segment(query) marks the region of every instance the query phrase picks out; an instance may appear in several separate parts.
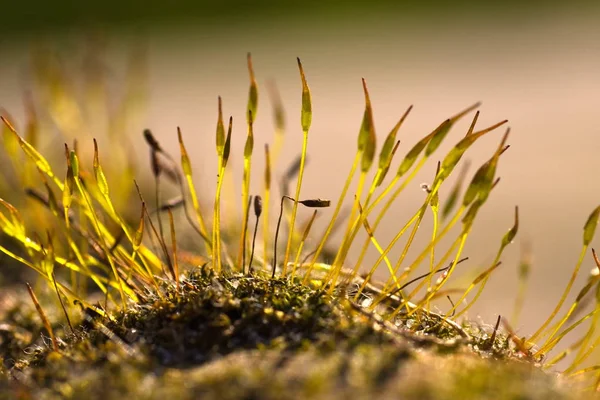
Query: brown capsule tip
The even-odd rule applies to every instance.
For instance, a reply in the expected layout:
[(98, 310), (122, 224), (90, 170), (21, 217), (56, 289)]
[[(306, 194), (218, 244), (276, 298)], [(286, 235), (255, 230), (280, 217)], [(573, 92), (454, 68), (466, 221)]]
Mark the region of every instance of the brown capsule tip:
[(259, 218), (262, 212), (262, 199), (260, 195), (258, 195), (254, 197), (254, 201), (253, 206), (254, 204), (254, 211), (256, 218)]
[(400, 144), (400, 140), (397, 140), (392, 150), (391, 154), (394, 155), (395, 155), (396, 152)]
[(143, 132), (144, 137), (148, 145), (155, 151), (159, 151), (161, 150), (160, 146), (158, 142), (155, 138), (152, 133), (149, 129), (145, 129)]
[(299, 201), (299, 203), (307, 207), (312, 208), (325, 208), (330, 206), (331, 202), (330, 200), (324, 199), (309, 199), (305, 200)]
[(493, 183), (492, 185), (492, 189), (493, 189), (497, 186), (501, 179), (499, 176)]

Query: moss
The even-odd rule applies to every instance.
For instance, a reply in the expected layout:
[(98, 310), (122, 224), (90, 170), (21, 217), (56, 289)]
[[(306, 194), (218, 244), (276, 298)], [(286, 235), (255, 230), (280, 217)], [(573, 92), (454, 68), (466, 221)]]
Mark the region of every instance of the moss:
[[(410, 106), (386, 138), (376, 163), (376, 131), (367, 86), (363, 79), (365, 109), (355, 158), (338, 201), (300, 197), (312, 112), (311, 92), (301, 63), (298, 59), (302, 88), (301, 124), (304, 135), (301, 155), (279, 182), (284, 195), (296, 180), (295, 198), (282, 195), (275, 237), (271, 241), (268, 214), (271, 185), (270, 152), (265, 148), (264, 201), (264, 242), (259, 254), (246, 233), (252, 204), (257, 228), (263, 207), (263, 197), (249, 193), (258, 89), (248, 54), (250, 81), (242, 195), (242, 221), (221, 221), (221, 191), (230, 157), (232, 118), (226, 133), (220, 97), (216, 133), (218, 177), (212, 216), (202, 211), (182, 133), (178, 130), (181, 165), (145, 130), (154, 181), (153, 197), (147, 203), (136, 181), (138, 198), (131, 202), (133, 167), (124, 168), (129, 152), (115, 140), (117, 133), (108, 138), (108, 153), (99, 153), (98, 141), (93, 137), (93, 162), (77, 143), (65, 149), (66, 174), (54, 171), (49, 161), (37, 150), (36, 135), (21, 136), (9, 118), (2, 114), (4, 145), (7, 155), (33, 203), (18, 197), (13, 204), (0, 198), (0, 231), (17, 249), (0, 246), (0, 252), (36, 272), (46, 283), (25, 292), (2, 287), (8, 301), (0, 307), (1, 394), (12, 398), (61, 399), (181, 398), (250, 399), (323, 398), (496, 398), (500, 399), (577, 398), (581, 393), (573, 381), (563, 387), (562, 379), (542, 372), (544, 356), (572, 329), (594, 315), (592, 326), (576, 344), (563, 352), (575, 355), (569, 370), (584, 375), (600, 367), (584, 368), (586, 359), (599, 341), (594, 327), (600, 305), (573, 323), (583, 310), (581, 301), (593, 287), (600, 287), (600, 274), (592, 274), (567, 313), (559, 315), (578, 274), (600, 218), (600, 206), (591, 213), (584, 227), (583, 247), (573, 275), (553, 313), (532, 336), (521, 340), (498, 320), (493, 329), (460, 319), (479, 297), (519, 229), (519, 215), (516, 206), (512, 228), (503, 236), (494, 260), (453, 300), (457, 290), (446, 285), (456, 271), (475, 219), (495, 187), (498, 161), (508, 147), (508, 129), (489, 160), (480, 166), (458, 201), (463, 174), (440, 216), (448, 222), (439, 223), (440, 191), (465, 153), (480, 138), (506, 124), (506, 119), (484, 129), (476, 128), (479, 112), (475, 113), (468, 131), (441, 160), (431, 185), (424, 185), (424, 202), (384, 250), (374, 232), (392, 203), (439, 147), (456, 122), (479, 107), (479, 102), (452, 116), (415, 144), (400, 163), (395, 176), (376, 194), (389, 171), (399, 142), (395, 139)], [(304, 249), (316, 212), (307, 223), (296, 222), (298, 207), (323, 208), (334, 205), (330, 223), (311, 254)], [(418, 245), (413, 239), (430, 208), (433, 214), (433, 236), (409, 266), (404, 257)], [(54, 62), (39, 62), (40, 76), (50, 88), (71, 86), (52, 74)], [(346, 270), (349, 252), (358, 246), (355, 240), (363, 228), (367, 236), (353, 270)], [(356, 174), (359, 180), (346, 223), (340, 224), (342, 208)], [(336, 226), (347, 225), (341, 243), (330, 249), (326, 242)], [(437, 244), (458, 225), (463, 225), (444, 256)], [(190, 228), (187, 234), (176, 226), (172, 212), (181, 207)], [(60, 108), (49, 110), (61, 131), (72, 132)], [(162, 181), (176, 185), (180, 196), (165, 202)], [(371, 265), (361, 264), (371, 244), (381, 253), (378, 261)], [(33, 189), (26, 169), (36, 169), (46, 190)], [(285, 127), (283, 119), (276, 117), (275, 149), (280, 147)], [(387, 285), (374, 282), (375, 272), (384, 267), (391, 276)], [(402, 238), (405, 248), (397, 261), (390, 261), (392, 247)], [(452, 308), (442, 315), (433, 310), (447, 296)], [(32, 126), (38, 126), (35, 113), (29, 112)], [(371, 184), (368, 170), (377, 163)], [(283, 115), (281, 105), (275, 104), (275, 115)], [(118, 179), (110, 186), (105, 177), (111, 175)], [(286, 199), (293, 203), (291, 211), (283, 206)], [(42, 235), (28, 227), (32, 220)], [(417, 276), (422, 263), (428, 273)], [(18, 148), (22, 149), (28, 162), (24, 164)], [(186, 242), (195, 246), (182, 250)]]
[(271, 280), (258, 275), (248, 277), (239, 275), (227, 277), (217, 277), (212, 272), (191, 274), (189, 278), (182, 282), (182, 290), (178, 292), (171, 283), (162, 298), (154, 294), (125, 312), (117, 315), (115, 321), (106, 325), (116, 333), (134, 342), (142, 342), (161, 364), (181, 366), (203, 363), (236, 350), (269, 347), (277, 347), (281, 349), (298, 349), (310, 342), (317, 342), (321, 348), (334, 347), (337, 341), (348, 341), (366, 337), (373, 341), (385, 341), (386, 337), (359, 324), (345, 313), (343, 308), (335, 306), (332, 298), (298, 283), (292, 283), (281, 279)]
[[(179, 291), (173, 281), (164, 281), (160, 292), (148, 293), (144, 299), (106, 320), (99, 316), (78, 326), (76, 334), (62, 337), (60, 354), (52, 351), (49, 345), (34, 345), (28, 356), (20, 358), (9, 370), (3, 370), (3, 385), (13, 396), (22, 393), (37, 399), (71, 398), (108, 399), (129, 397), (142, 399), (175, 398), (236, 399), (352, 398), (393, 397), (410, 399), (481, 398), (515, 399), (570, 398), (558, 380), (529, 363), (516, 360), (505, 336), (497, 335), (494, 343), (481, 350), (482, 343), (489, 343), (490, 332), (474, 325), (463, 326), (472, 338), (469, 342), (456, 339), (462, 337), (457, 332), (444, 339), (427, 333), (422, 329), (427, 313), (422, 313), (420, 324), (413, 320), (413, 329), (400, 332), (369, 315), (359, 311), (342, 297), (333, 297), (295, 281), (266, 277), (261, 274), (218, 276), (211, 271), (197, 269), (181, 281)], [(402, 314), (396, 323), (411, 324)], [(5, 315), (15, 315), (15, 309), (7, 309)]]

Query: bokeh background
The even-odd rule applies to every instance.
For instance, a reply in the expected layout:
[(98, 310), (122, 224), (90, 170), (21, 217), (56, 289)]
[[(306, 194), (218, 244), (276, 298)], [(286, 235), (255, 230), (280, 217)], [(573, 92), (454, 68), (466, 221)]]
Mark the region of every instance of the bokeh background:
[[(533, 247), (533, 267), (523, 317), (516, 328), (523, 335), (530, 333), (554, 307), (577, 259), (582, 240), (582, 227), (588, 215), (600, 202), (600, 153), (598, 113), (600, 98), (600, 2), (505, 1), (501, 2), (309, 1), (225, 1), (221, 2), (108, 0), (101, 2), (11, 2), (3, 5), (0, 27), (0, 106), (10, 111), (17, 121), (24, 119), (23, 94), (36, 87), (31, 58), (37, 48), (58, 53), (75, 77), (84, 68), (85, 54), (97, 54), (105, 63), (103, 71), (117, 82), (109, 88), (108, 99), (120, 97), (130, 55), (146, 58), (147, 80), (137, 115), (122, 132), (133, 145), (129, 157), (147, 166), (147, 153), (140, 135), (143, 128), (152, 128), (166, 148), (177, 154), (176, 127), (181, 126), (202, 192), (210, 199), (216, 178), (214, 139), (217, 96), (223, 96), (225, 114), (234, 116), (233, 155), (241, 155), (246, 133), (244, 114), (248, 89), (246, 53), (251, 51), (260, 91), (252, 185), (254, 194), (262, 191), (263, 144), (272, 141), (274, 127), (265, 83), (275, 80), (287, 112), (286, 141), (274, 172), (277, 179), (300, 150), (301, 136), (299, 121), (300, 85), (295, 58), (301, 56), (313, 94), (314, 119), (309, 141), (310, 160), (305, 175), (303, 197), (337, 198), (353, 158), (364, 105), (360, 78), (368, 80), (380, 143), (404, 110), (413, 103), (414, 109), (400, 132), (399, 159), (421, 138), (446, 118), (477, 101), (482, 101), (480, 127), (507, 118), (512, 129), (510, 150), (502, 157), (499, 172), (502, 180), (478, 218), (464, 253), (471, 258), (465, 272), (490, 265), (504, 232), (511, 227), (515, 204), (521, 208), (521, 230), (471, 316), (493, 321), (498, 314), (510, 316), (515, 300), (520, 247), (525, 241)], [(376, 235), (384, 246), (425, 198), (420, 183), (432, 181), (436, 161), (466, 132), (469, 120), (458, 124), (430, 164), (408, 188)], [(480, 141), (466, 157), (472, 162), (471, 174), (490, 155), (500, 139), (500, 131)], [(417, 239), (422, 245), (429, 239), (431, 222), (428, 214)], [(49, 123), (46, 147), (62, 146)], [(584, 263), (578, 287), (594, 264), (589, 255)], [(241, 161), (233, 162), (234, 179), (241, 181)], [(103, 125), (88, 125), (86, 131), (106, 129)]]

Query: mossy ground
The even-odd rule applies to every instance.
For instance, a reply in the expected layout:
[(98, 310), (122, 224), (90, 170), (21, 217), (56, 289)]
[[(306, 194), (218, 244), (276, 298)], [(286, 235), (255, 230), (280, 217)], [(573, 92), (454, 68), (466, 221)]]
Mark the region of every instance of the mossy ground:
[[(446, 201), (440, 201), (439, 191), (476, 140), (508, 123), (506, 119), (481, 130), (477, 110), (467, 132), (444, 157), (433, 156), (456, 122), (479, 107), (478, 102), (442, 122), (407, 152), (390, 182), (382, 186), (400, 142), (396, 135), (413, 106), (409, 106), (386, 137), (376, 163), (377, 137), (368, 87), (362, 79), (365, 105), (354, 162), (337, 200), (301, 197), (301, 190), (312, 120), (311, 94), (301, 61), (297, 60), (302, 86), (301, 126), (304, 138), (300, 156), (282, 176), (280, 194), (272, 188), (272, 175), (280, 175), (275, 162), (287, 129), (281, 102), (274, 101), (275, 130), (272, 172), (268, 139), (265, 143), (264, 190), (261, 195), (249, 192), (259, 89), (248, 53), (249, 90), (243, 159), (242, 220), (221, 219), (221, 205), (235, 198), (221, 199), (231, 153), (233, 118), (226, 127), (221, 97), (217, 102), (216, 146), (218, 170), (213, 212), (202, 209), (192, 174), (193, 169), (179, 127), (177, 133), (182, 162), (165, 151), (148, 128), (143, 133), (149, 149), (154, 195), (139, 186), (135, 169), (129, 162), (130, 148), (121, 142), (127, 130), (111, 129), (100, 152), (97, 138), (78, 134), (87, 132), (86, 121), (69, 118), (78, 112), (79, 97), (70, 91), (71, 85), (54, 58), (38, 60), (41, 102), (65, 138), (73, 146), (65, 145), (63, 170), (58, 170), (38, 151), (40, 134), (35, 104), (29, 101), (26, 128), (21, 135), (10, 117), (2, 114), (4, 151), (26, 196), (0, 200), (0, 231), (3, 274), (11, 259), (37, 273), (36, 287), (13, 289), (8, 285), (32, 279), (23, 276), (3, 284), (0, 294), (0, 397), (29, 399), (216, 398), (272, 399), (299, 398), (511, 399), (582, 398), (568, 372), (555, 377), (543, 371), (554, 363), (542, 365), (543, 357), (575, 327), (592, 317), (591, 329), (574, 345), (555, 358), (578, 352), (570, 368), (573, 377), (596, 371), (600, 366), (581, 369), (600, 340), (594, 330), (600, 305), (573, 323), (572, 318), (582, 311), (580, 301), (593, 287), (600, 288), (600, 275), (593, 274), (565, 315), (559, 314), (573, 288), (600, 219), (600, 205), (593, 210), (584, 226), (582, 252), (557, 306), (535, 334), (521, 339), (503, 333), (499, 323), (487, 326), (459, 320), (476, 301), (518, 232), (519, 214), (516, 206), (512, 228), (504, 234), (494, 260), (449, 304), (438, 302), (457, 290), (447, 286), (459, 263), (475, 220), (499, 180), (496, 170), (500, 157), (509, 148), (507, 128), (492, 156), (478, 168), (461, 197), (464, 171)], [(422, 204), (386, 247), (376, 237), (375, 230), (391, 205), (430, 159), (440, 159), (431, 185), (420, 185), (427, 192)], [(429, 209), (433, 212), (433, 233), (430, 241), (410, 265), (405, 258)], [(263, 221), (263, 251), (256, 254), (254, 273), (246, 273), (252, 211), (256, 220), (250, 260), (254, 259), (256, 228)], [(334, 205), (328, 227), (319, 239), (310, 232), (317, 210)], [(193, 247), (181, 252), (189, 236), (178, 227), (172, 212), (182, 210), (192, 231), (198, 234)], [(327, 250), (327, 240), (343, 218), (349, 218), (342, 242)], [(277, 194), (282, 195), (274, 238), (268, 216)], [(129, 91), (137, 94), (136, 83), (144, 68), (132, 61)], [(438, 243), (460, 225), (460, 232), (442, 256)], [(358, 249), (362, 230), (368, 235), (351, 271), (348, 257), (351, 249)], [(387, 285), (379, 285), (371, 279), (385, 265), (391, 276)], [(407, 239), (398, 261), (390, 261), (390, 251), (403, 236)], [(302, 224), (298, 216), (299, 206), (314, 209), (312, 219)], [(370, 266), (363, 260), (372, 245), (379, 251), (379, 260)], [(166, 200), (163, 183), (176, 185), (180, 196)], [(182, 259), (206, 261), (205, 267), (179, 268)], [(130, 99), (126, 91), (119, 115), (128, 115)], [(527, 282), (528, 263), (520, 275), (521, 295)], [(318, 248), (307, 255), (303, 247), (309, 237)], [(414, 277), (429, 256), (429, 273)], [(346, 200), (353, 199), (348, 215), (341, 217)], [(353, 196), (348, 190), (357, 174), (359, 181)], [(448, 318), (435, 313), (435, 305), (445, 308)], [(294, 204), (290, 210), (284, 209), (286, 199)], [(369, 185), (371, 167), (378, 167)], [(68, 114), (59, 104), (71, 104)], [(284, 214), (283, 235), (277, 242)], [(103, 95), (90, 100), (110, 101)], [(33, 185), (31, 174), (42, 178)], [(105, 176), (118, 177), (109, 184)]]
[[(161, 293), (149, 293), (139, 302), (106, 318), (87, 312), (90, 317), (76, 324), (74, 333), (64, 323), (54, 326), (60, 338), (60, 353), (54, 352), (48, 340), (42, 340), (35, 310), (18, 302), (3, 301), (0, 349), (3, 360), (1, 392), (5, 398), (42, 399), (66, 398), (81, 399), (162, 398), (255, 399), (332, 398), (476, 399), (481, 398), (514, 399), (572, 398), (559, 379), (542, 371), (533, 362), (518, 360), (505, 335), (497, 334), (490, 343), (493, 328), (464, 323), (458, 330), (431, 314), (416, 315), (408, 319), (400, 314), (397, 321), (387, 321), (363, 311), (340, 293), (333, 296), (293, 281), (271, 278), (259, 272), (249, 275), (218, 276), (209, 270), (196, 269), (180, 282), (180, 288), (170, 279), (162, 283)], [(60, 308), (52, 309), (50, 295), (45, 301), (49, 315), (59, 317)]]

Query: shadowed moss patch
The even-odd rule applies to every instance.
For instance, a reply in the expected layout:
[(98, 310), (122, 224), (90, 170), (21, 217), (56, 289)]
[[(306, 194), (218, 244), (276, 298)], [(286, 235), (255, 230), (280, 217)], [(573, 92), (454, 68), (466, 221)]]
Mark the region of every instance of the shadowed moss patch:
[(413, 325), (415, 332), (403, 329), (401, 333), (362, 312), (338, 294), (334, 299), (323, 292), (286, 279), (271, 279), (260, 274), (219, 276), (208, 270), (197, 270), (181, 281), (180, 291), (171, 280), (163, 282), (160, 293), (150, 293), (142, 300), (108, 320), (98, 316), (76, 328), (76, 334), (63, 337), (60, 353), (53, 352), (51, 344), (38, 341), (4, 374), (13, 378), (2, 383), (14, 393), (22, 392), (37, 398), (90, 398), (115, 399), (127, 396), (151, 400), (171, 396), (183, 398), (233, 399), (237, 398), (290, 399), (302, 397), (319, 398), (341, 398), (398, 397), (411, 399), (480, 398), (516, 399), (569, 398), (559, 387), (559, 382), (530, 363), (515, 361), (504, 337), (498, 336), (488, 347), (496, 351), (474, 352), (490, 340), (489, 330), (473, 325), (463, 327), (472, 337), (471, 343), (456, 340), (456, 336), (442, 341), (439, 336), (425, 334), (421, 327), (432, 322), (403, 319), (403, 326)]
[(141, 345), (162, 364), (181, 366), (202, 363), (237, 350), (272, 347), (289, 350), (300, 348), (315, 342), (320, 348), (334, 347), (341, 342), (366, 341), (377, 343), (391, 342), (389, 337), (353, 317), (346, 306), (336, 303), (331, 297), (302, 285), (282, 279), (267, 279), (259, 275), (251, 276), (217, 276), (210, 271), (205, 273), (194, 273), (182, 283), (182, 289), (179, 293), (172, 284), (161, 298), (155, 294), (117, 315), (114, 322), (106, 325), (119, 336)]

